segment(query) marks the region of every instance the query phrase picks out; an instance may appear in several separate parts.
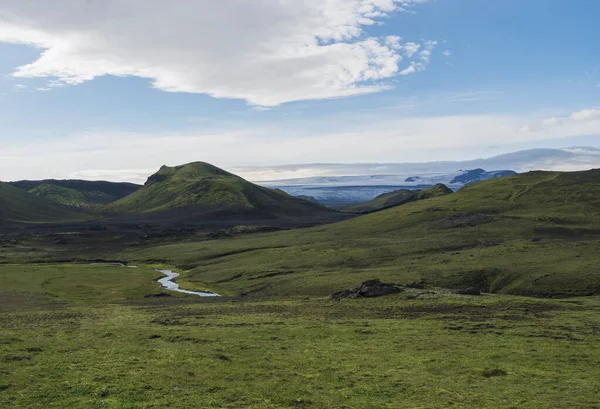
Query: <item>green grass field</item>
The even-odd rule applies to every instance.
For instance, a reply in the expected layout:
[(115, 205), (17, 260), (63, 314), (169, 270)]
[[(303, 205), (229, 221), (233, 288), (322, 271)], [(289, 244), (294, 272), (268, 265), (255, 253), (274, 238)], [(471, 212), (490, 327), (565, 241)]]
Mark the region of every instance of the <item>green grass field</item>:
[(144, 299), (144, 295), (160, 293), (154, 269), (61, 264), (57, 265), (4, 265), (0, 267), (0, 402), (2, 408), (310, 408), (359, 409), (402, 408), (597, 408), (600, 385), (600, 300), (594, 297), (563, 300), (544, 300), (498, 295), (475, 297), (454, 296), (443, 290), (433, 292), (413, 290), (385, 298), (335, 302), (319, 297), (288, 297), (205, 301), (189, 296)]
[(453, 194), (412, 203), (335, 224), (300, 230), (246, 235), (224, 240), (204, 240), (126, 249), (119, 254), (118, 258), (138, 262), (161, 262), (186, 271), (182, 280), (189, 288), (206, 287), (223, 294), (257, 293), (287, 295), (326, 295), (341, 289), (353, 287), (362, 281), (375, 278), (400, 283), (424, 280), (431, 285), (449, 288), (479, 287), (486, 292), (546, 297), (600, 294), (600, 207), (600, 171), (575, 173), (536, 172), (474, 184)]
[[(0, 408), (128, 408), (380, 409), (471, 408), (591, 409), (600, 407), (600, 186), (597, 172), (565, 174), (537, 172), (475, 184), (452, 195), (423, 200), (335, 224), (304, 229), (264, 233), (247, 233), (253, 229), (234, 228), (225, 240), (203, 233), (142, 243), (137, 234), (112, 228), (99, 231), (42, 230), (27, 234), (17, 231), (0, 241)], [(329, 301), (327, 295), (374, 278), (397, 283), (425, 280), (426, 290), (408, 289), (397, 295), (374, 299)], [(210, 300), (179, 294), (155, 297), (165, 291), (156, 283), (158, 266), (174, 268), (183, 273), (178, 282), (188, 290), (211, 290), (230, 297)], [(121, 260), (142, 266), (137, 269), (83, 263), (93, 259)], [(454, 295), (449, 289), (477, 286), (492, 294), (479, 297)]]

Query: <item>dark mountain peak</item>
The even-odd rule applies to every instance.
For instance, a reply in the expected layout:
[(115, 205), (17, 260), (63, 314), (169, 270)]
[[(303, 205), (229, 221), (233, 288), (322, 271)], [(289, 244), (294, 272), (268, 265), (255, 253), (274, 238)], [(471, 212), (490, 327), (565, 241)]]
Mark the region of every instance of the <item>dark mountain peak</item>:
[(475, 169), (463, 171), (464, 173), (455, 177), (449, 184), (462, 184), (464, 185), (484, 180), (500, 177), (514, 175), (518, 173), (511, 170), (500, 170), (496, 171), (488, 172), (480, 168)]
[(421, 177), (417, 176), (413, 176), (406, 179), (405, 178), (405, 182), (409, 183), (421, 181)]

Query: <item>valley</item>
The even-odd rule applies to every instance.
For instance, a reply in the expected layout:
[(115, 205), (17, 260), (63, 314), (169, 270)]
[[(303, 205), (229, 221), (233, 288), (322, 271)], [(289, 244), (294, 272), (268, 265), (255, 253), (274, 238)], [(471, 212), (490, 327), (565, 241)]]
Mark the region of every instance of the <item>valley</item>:
[[(534, 408), (595, 407), (597, 402), (600, 329), (600, 172), (534, 172), (473, 183), (455, 192), (445, 186), (390, 193), (340, 212), (282, 192), (258, 186), (205, 163), (162, 169), (134, 192), (105, 205), (65, 206), (60, 197), (42, 197), (2, 183), (2, 224), (0, 228), (0, 302), (0, 406), (10, 408), (212, 408), (370, 408), (395, 407)], [(330, 300), (329, 295), (373, 279), (396, 284), (398, 292), (384, 297)], [(480, 296), (459, 294), (475, 287)], [(139, 269), (107, 264), (119, 262)]]
[(600, 409), (600, 61), (598, 51), (600, 1), (355, 0), (165, 1), (119, 0), (0, 0), (0, 409)]

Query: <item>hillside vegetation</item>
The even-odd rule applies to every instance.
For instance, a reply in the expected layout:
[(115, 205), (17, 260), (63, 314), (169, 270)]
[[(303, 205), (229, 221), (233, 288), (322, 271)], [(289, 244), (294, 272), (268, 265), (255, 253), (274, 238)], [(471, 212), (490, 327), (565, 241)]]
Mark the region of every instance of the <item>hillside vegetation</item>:
[(42, 181), (25, 181), (11, 182), (10, 184), (15, 187), (26, 190), (30, 193), (40, 197), (48, 199), (66, 206), (81, 208), (89, 208), (98, 206), (108, 204), (124, 197), (136, 191), (140, 186), (129, 183), (116, 183), (100, 181), (64, 180), (44, 180)]
[(23, 190), (12, 186), (6, 183), (0, 182), (0, 225), (12, 222), (49, 222), (74, 220), (82, 218), (82, 214), (74, 211), (57, 203), (31, 194)]
[(106, 207), (106, 210), (119, 213), (145, 213), (187, 208), (192, 212), (232, 214), (251, 214), (264, 216), (310, 214), (330, 211), (319, 205), (308, 201), (295, 198), (281, 191), (260, 187), (224, 170), (203, 162), (195, 162), (183, 166), (171, 167), (164, 166), (155, 174), (151, 176), (143, 187), (130, 195)]
[(392, 192), (383, 194), (370, 201), (348, 206), (343, 208), (344, 212), (368, 214), (374, 212), (409, 203), (415, 201), (428, 199), (453, 193), (453, 191), (443, 184), (438, 184), (429, 188), (421, 190), (414, 190), (402, 189)]
[(220, 293), (253, 293), (326, 295), (338, 290), (352, 287), (364, 280), (375, 278), (398, 283), (425, 280), (429, 285), (456, 288), (475, 286), (490, 292), (542, 296), (585, 295), (600, 294), (600, 200), (600, 170), (572, 173), (536, 172), (485, 181), (468, 186), (453, 194), (415, 202), (335, 224), (302, 230), (244, 236), (228, 240), (208, 241), (169, 245), (123, 252), (123, 258), (140, 261), (157, 260), (188, 270), (181, 280), (192, 289), (197, 282), (203, 288), (209, 287)]

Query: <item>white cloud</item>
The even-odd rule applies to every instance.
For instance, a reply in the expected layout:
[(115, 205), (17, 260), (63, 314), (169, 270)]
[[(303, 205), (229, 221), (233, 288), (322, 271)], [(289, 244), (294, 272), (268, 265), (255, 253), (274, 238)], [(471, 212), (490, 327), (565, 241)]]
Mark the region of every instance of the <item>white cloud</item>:
[(572, 114), (569, 118), (574, 121), (584, 121), (595, 120), (600, 119), (600, 109), (585, 109), (580, 111), (579, 111)]
[(213, 130), (160, 133), (88, 132), (57, 139), (37, 140), (13, 137), (0, 140), (0, 173), (2, 179), (83, 177), (143, 182), (148, 173), (139, 170), (158, 169), (162, 164), (175, 165), (202, 160), (228, 169), (242, 166), (295, 163), (417, 162), (421, 161), (465, 159), (482, 151), (489, 151), (490, 146), (511, 146), (527, 143), (538, 147), (544, 141), (558, 140), (581, 135), (600, 135), (600, 120), (580, 121), (567, 121), (563, 125), (540, 129), (536, 132), (518, 132), (520, 124), (533, 122), (531, 117), (507, 115), (438, 116), (406, 118), (397, 118), (395, 114), (382, 116), (354, 113), (322, 119), (309, 118), (312, 131), (302, 132), (307, 126), (300, 119), (264, 128), (241, 124), (234, 130)]
[(563, 124), (563, 120), (555, 117), (551, 117), (553, 118), (550, 118), (543, 120), (542, 124), (545, 126), (557, 126)]
[(443, 55), (447, 57), (450, 57), (452, 55), (451, 51), (447, 50), (446, 50), (442, 52)]
[(409, 58), (411, 58), (421, 49), (421, 45), (413, 42), (409, 42), (403, 45), (403, 47), (404, 51)]
[(44, 50), (36, 61), (18, 68), (14, 75), (21, 78), (48, 77), (56, 79), (49, 85), (79, 84), (103, 75), (134, 76), (150, 79), (155, 87), (165, 91), (176, 92), (204, 93), (218, 98), (237, 98), (262, 106), (273, 106), (290, 101), (340, 97), (376, 92), (386, 88), (381, 82), (398, 75), (422, 71), (429, 62), (434, 41), (424, 41), (421, 45), (411, 42), (403, 44), (398, 36), (382, 38), (369, 37), (364, 31), (365, 27), (380, 23), (390, 14), (409, 9), (428, 0), (258, 0), (250, 1), (228, 0), (173, 0), (168, 2), (157, 0), (109, 0), (101, 2), (70, 0), (57, 2), (36, 0), (0, 0), (0, 42), (32, 44)]
[(534, 128), (533, 130), (530, 126), (524, 125), (526, 126), (522, 126), (516, 131), (519, 133), (529, 133), (534, 132)]
[(532, 132), (541, 132), (550, 128), (566, 125), (573, 125), (578, 122), (599, 121), (600, 119), (600, 109), (584, 109), (566, 116), (556, 117), (556, 116), (544, 119), (535, 124), (526, 125), (521, 127), (518, 131), (523, 133)]

